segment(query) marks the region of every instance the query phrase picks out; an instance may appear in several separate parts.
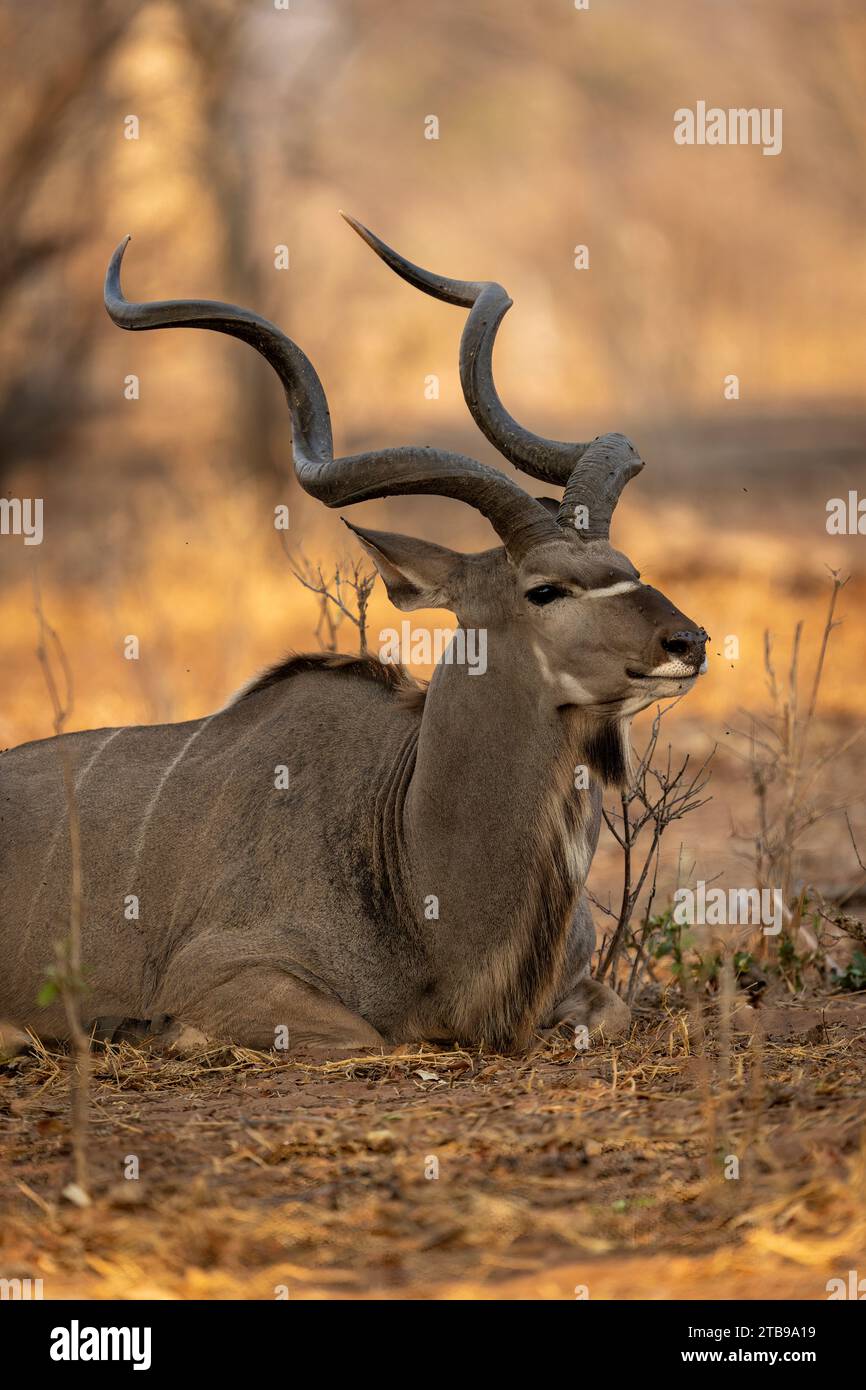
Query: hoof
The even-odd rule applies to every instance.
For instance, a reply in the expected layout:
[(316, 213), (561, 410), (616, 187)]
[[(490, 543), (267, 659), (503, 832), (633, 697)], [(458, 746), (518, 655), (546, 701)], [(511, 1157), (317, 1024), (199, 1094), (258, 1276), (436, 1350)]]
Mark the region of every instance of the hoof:
[(560, 1031), (566, 1027), (581, 1035), (587, 1043), (591, 1038), (600, 1038), (609, 1041), (625, 1036), (629, 1031), (631, 1020), (631, 1011), (627, 1004), (609, 987), (591, 979), (585, 979), (557, 1006), (551, 1021)]
[(32, 1046), (32, 1039), (14, 1025), (0, 1021), (0, 1064), (11, 1061), (17, 1056)]

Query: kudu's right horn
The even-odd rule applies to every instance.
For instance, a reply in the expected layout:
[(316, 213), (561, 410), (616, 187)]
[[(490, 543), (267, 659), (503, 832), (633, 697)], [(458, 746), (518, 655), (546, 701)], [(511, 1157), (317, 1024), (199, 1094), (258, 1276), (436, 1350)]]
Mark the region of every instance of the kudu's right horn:
[(459, 359), (461, 383), (466, 403), (480, 429), (501, 454), (523, 471), (540, 480), (566, 489), (557, 515), (560, 526), (576, 527), (582, 539), (608, 538), (613, 509), (626, 483), (640, 471), (644, 464), (625, 435), (605, 434), (588, 443), (570, 443), (544, 438), (525, 429), (510, 415), (498, 395), (493, 378), (492, 356), (497, 331), (512, 302), (503, 286), (495, 282), (457, 280), (433, 274), (406, 260), (352, 216), (340, 214), (388, 266), (409, 283), (433, 297), (471, 310), (461, 338)]

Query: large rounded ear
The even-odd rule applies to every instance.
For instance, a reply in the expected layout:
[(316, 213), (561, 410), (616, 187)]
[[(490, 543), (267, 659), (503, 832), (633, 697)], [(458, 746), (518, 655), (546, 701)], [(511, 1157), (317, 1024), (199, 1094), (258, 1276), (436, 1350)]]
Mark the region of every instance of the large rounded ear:
[(430, 608), (445, 608), (453, 610), (459, 603), (465, 572), (465, 557), (460, 553), (438, 545), (408, 536), (365, 529), (352, 524), (343, 518), (344, 523), (357, 537), (373, 561), (386, 587), (391, 602), (402, 611)]

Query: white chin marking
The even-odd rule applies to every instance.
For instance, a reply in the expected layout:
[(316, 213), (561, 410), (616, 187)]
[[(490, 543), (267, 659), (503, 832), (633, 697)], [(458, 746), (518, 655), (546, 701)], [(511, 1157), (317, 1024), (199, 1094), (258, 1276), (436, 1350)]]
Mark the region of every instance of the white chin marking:
[(642, 696), (634, 696), (628, 699), (624, 700), (619, 708), (618, 714), (623, 717), (631, 717), (640, 712), (653, 702), (658, 698), (654, 692), (648, 690), (646, 694)]
[(562, 695), (572, 703), (580, 705), (592, 703), (592, 696), (589, 690), (578, 680), (570, 674), (564, 673), (559, 676), (558, 684)]
[(652, 669), (647, 673), (648, 677), (663, 679), (682, 679), (695, 677), (697, 673), (693, 667), (688, 667), (678, 662), (670, 662)]
[(588, 599), (598, 599), (617, 595), (633, 591), (641, 587), (638, 581), (622, 581), (604, 588), (587, 590), (583, 596)]

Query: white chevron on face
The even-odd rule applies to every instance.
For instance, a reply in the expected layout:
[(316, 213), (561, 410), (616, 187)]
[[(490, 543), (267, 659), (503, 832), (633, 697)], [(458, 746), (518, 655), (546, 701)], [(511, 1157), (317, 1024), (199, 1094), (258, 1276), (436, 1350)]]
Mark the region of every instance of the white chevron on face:
[(621, 581), (603, 588), (589, 590), (585, 591), (583, 597), (590, 599), (600, 599), (630, 592), (640, 587), (639, 581)]

